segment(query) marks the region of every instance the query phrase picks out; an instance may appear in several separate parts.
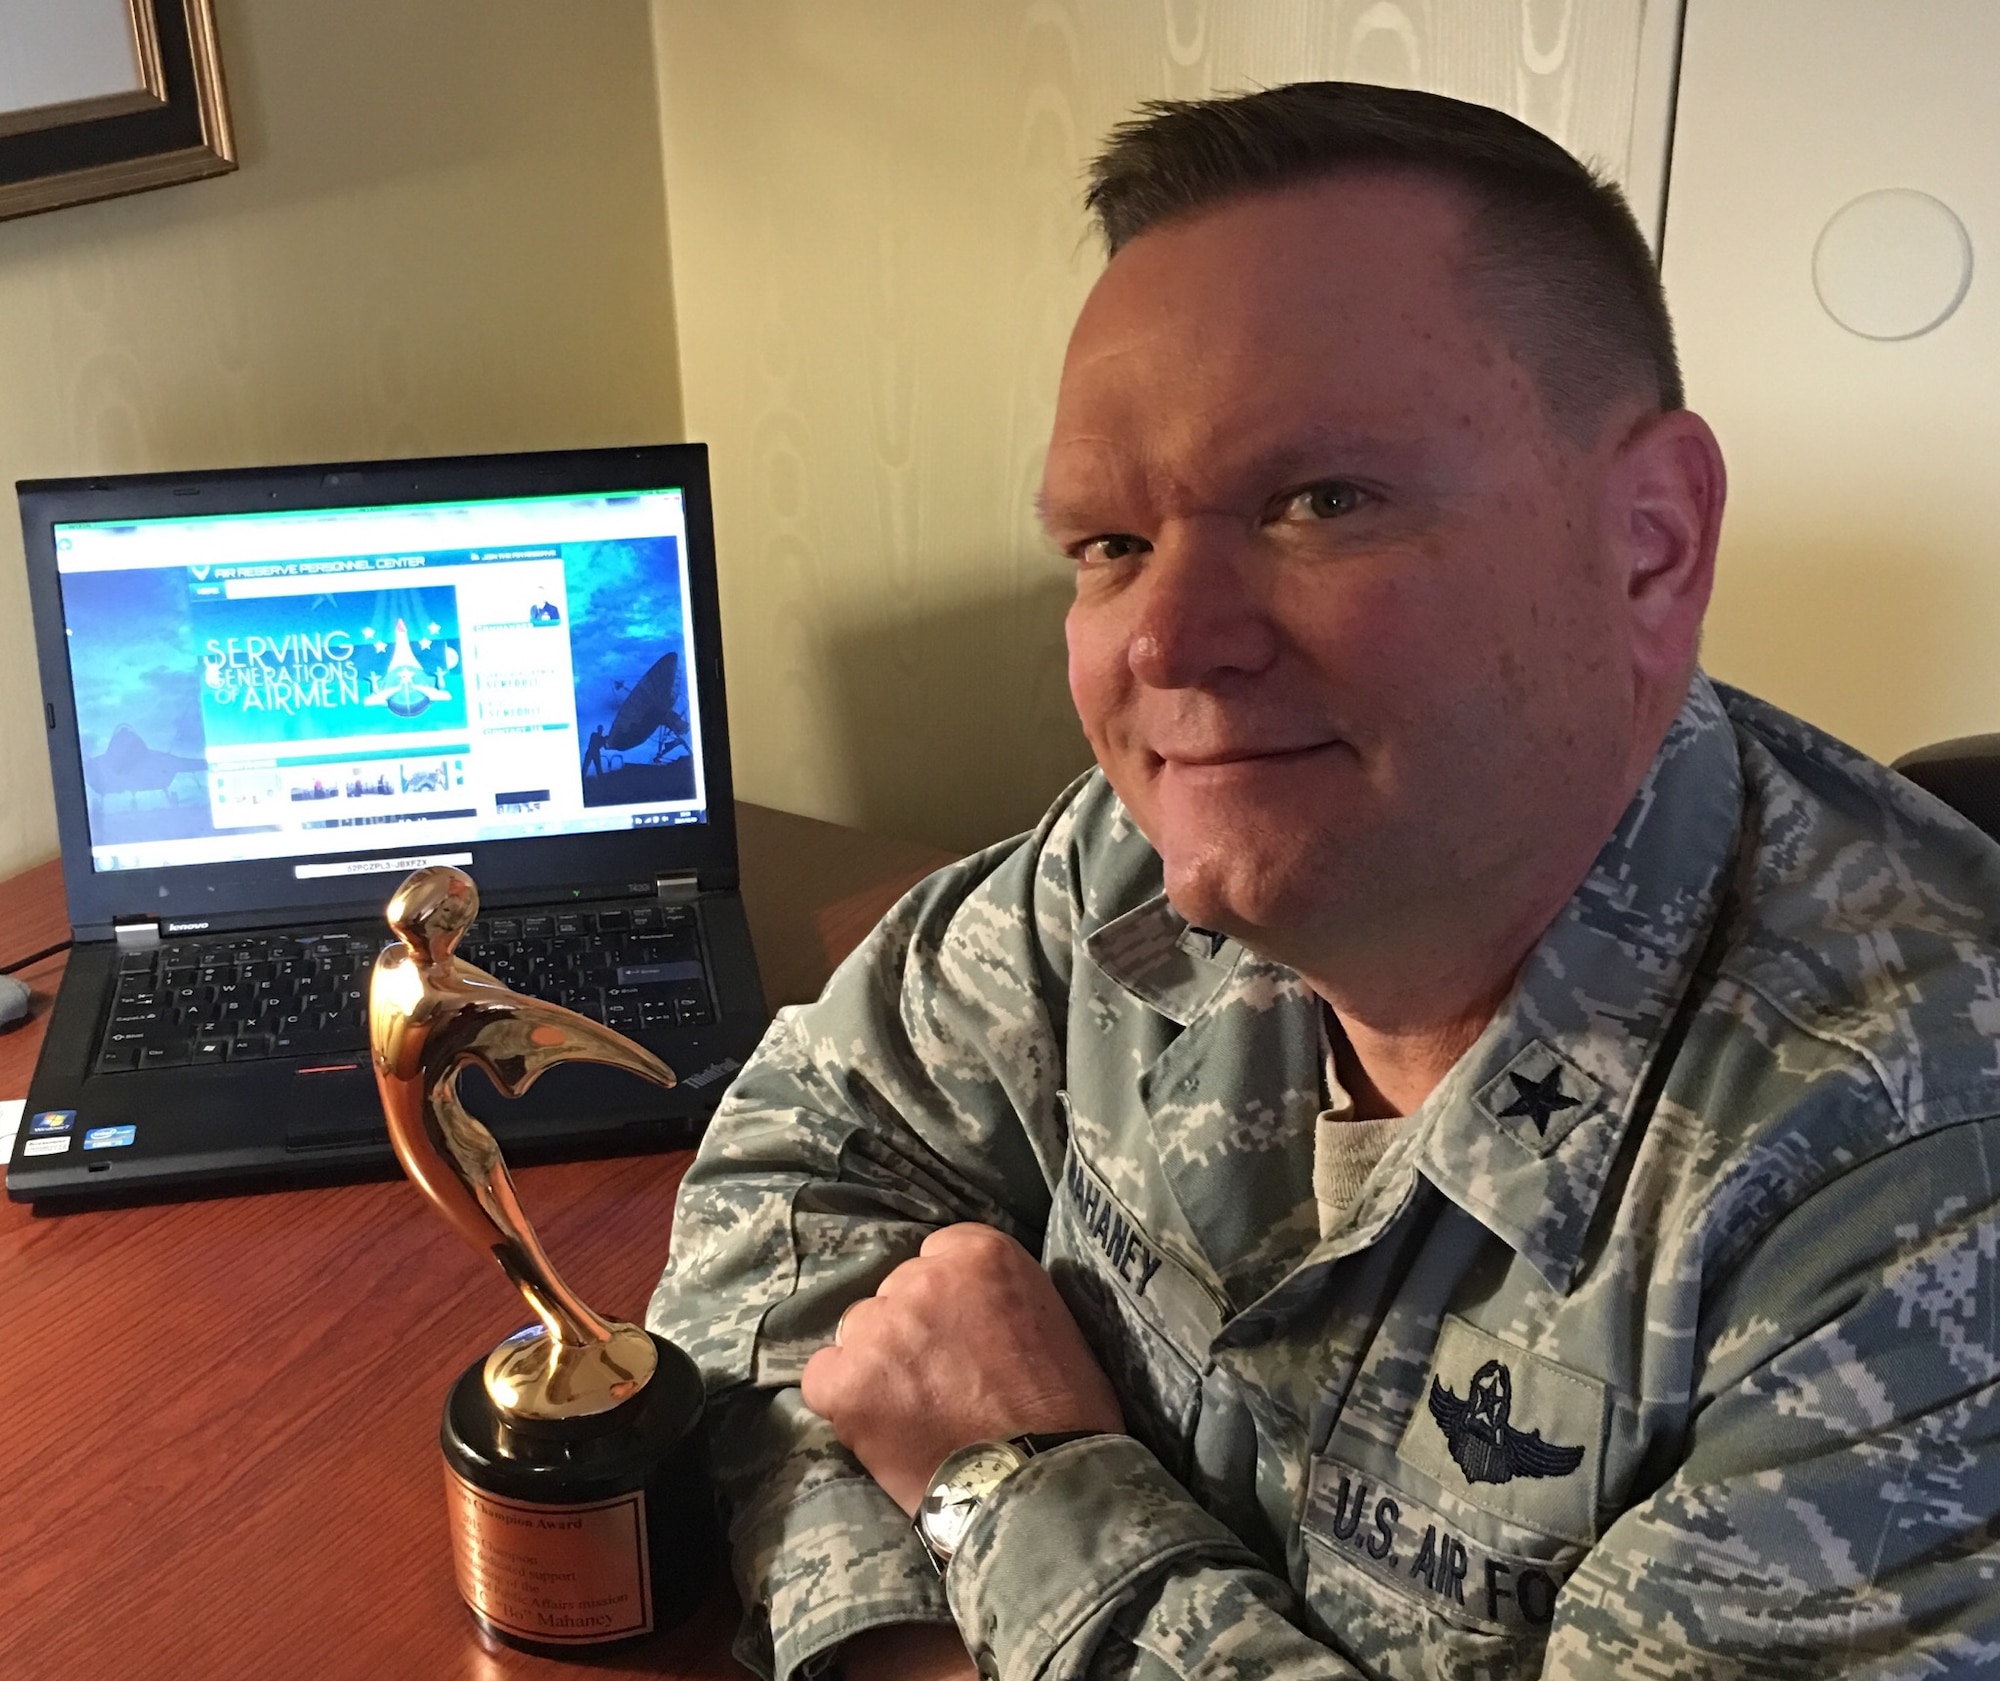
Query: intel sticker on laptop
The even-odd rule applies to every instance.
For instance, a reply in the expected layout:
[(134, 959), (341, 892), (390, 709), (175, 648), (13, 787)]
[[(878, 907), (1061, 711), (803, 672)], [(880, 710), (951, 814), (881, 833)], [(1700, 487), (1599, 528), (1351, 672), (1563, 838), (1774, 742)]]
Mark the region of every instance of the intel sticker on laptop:
[(42, 1111), (31, 1117), (28, 1130), (31, 1136), (38, 1137), (70, 1133), (74, 1126), (77, 1111), (69, 1110)]
[(83, 1150), (107, 1149), (131, 1146), (135, 1141), (136, 1127), (132, 1125), (90, 1128), (84, 1134), (82, 1146)]

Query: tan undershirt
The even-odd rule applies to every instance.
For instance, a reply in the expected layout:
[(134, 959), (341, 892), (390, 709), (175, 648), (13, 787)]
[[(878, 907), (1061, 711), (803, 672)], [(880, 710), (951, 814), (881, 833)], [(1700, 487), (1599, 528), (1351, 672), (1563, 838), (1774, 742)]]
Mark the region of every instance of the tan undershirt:
[(1355, 1119), (1354, 1104), (1339, 1082), (1323, 1009), (1321, 1016), (1321, 1035), (1327, 1103), (1315, 1122), (1313, 1185), (1322, 1240), (1341, 1230), (1367, 1179), (1401, 1131), (1407, 1117), (1393, 1116), (1369, 1120)]

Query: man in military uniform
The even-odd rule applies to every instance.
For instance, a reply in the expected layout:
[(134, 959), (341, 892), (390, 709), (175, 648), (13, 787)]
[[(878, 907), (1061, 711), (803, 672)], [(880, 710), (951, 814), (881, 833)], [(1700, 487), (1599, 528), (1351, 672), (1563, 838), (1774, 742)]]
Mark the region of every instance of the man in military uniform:
[(2000, 1672), (2000, 1452), (1995, 1452), (2000, 1232), (2000, 851), (1910, 785), (1795, 720), (1710, 682), (1695, 665), (1725, 487), (1715, 440), (1685, 407), (1652, 261), (1617, 193), (1510, 118), (1421, 94), (1327, 84), (1155, 109), (1114, 136), (1090, 195), (1113, 252), (1070, 344), (1042, 507), (1078, 578), (1068, 629), (1072, 690), (1099, 763), (1029, 836), (973, 857), (911, 893), (808, 1008), (785, 1012), (728, 1097), (685, 1183), (652, 1324), (703, 1362), (747, 1619), (742, 1652), (765, 1672), (1036, 1677), (1933, 1675)]

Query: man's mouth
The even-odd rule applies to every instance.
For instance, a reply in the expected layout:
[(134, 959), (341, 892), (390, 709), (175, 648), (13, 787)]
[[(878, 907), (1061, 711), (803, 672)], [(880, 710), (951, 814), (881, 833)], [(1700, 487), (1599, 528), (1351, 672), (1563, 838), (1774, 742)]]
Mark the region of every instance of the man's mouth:
[(1156, 751), (1153, 756), (1161, 765), (1186, 770), (1220, 769), (1235, 765), (1277, 764), (1304, 759), (1342, 745), (1336, 738), (1295, 745), (1247, 746), (1200, 752)]

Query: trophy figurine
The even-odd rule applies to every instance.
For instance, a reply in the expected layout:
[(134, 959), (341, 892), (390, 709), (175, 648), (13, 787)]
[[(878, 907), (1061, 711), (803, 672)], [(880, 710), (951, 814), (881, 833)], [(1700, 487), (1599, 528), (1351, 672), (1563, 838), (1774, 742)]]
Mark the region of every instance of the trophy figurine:
[(388, 905), (387, 918), (398, 939), (375, 962), (368, 1002), (372, 1059), (392, 1143), (409, 1178), (464, 1238), (495, 1261), (534, 1313), (534, 1321), (464, 1371), (449, 1392), (440, 1434), (458, 1586), (477, 1624), (508, 1644), (555, 1655), (644, 1636), (686, 1618), (706, 1592), (718, 1543), (704, 1455), (702, 1381), (690, 1357), (637, 1325), (600, 1317), (575, 1296), (550, 1265), (524, 1213), (493, 1135), (462, 1106), (456, 1084), (467, 1063), (479, 1066), (504, 1096), (516, 1097), (556, 1062), (584, 1060), (620, 1067), (667, 1086), (676, 1078), (658, 1058), (584, 1015), (518, 994), (452, 954), (479, 909), (472, 879), (450, 867), (428, 867), (408, 876)]

